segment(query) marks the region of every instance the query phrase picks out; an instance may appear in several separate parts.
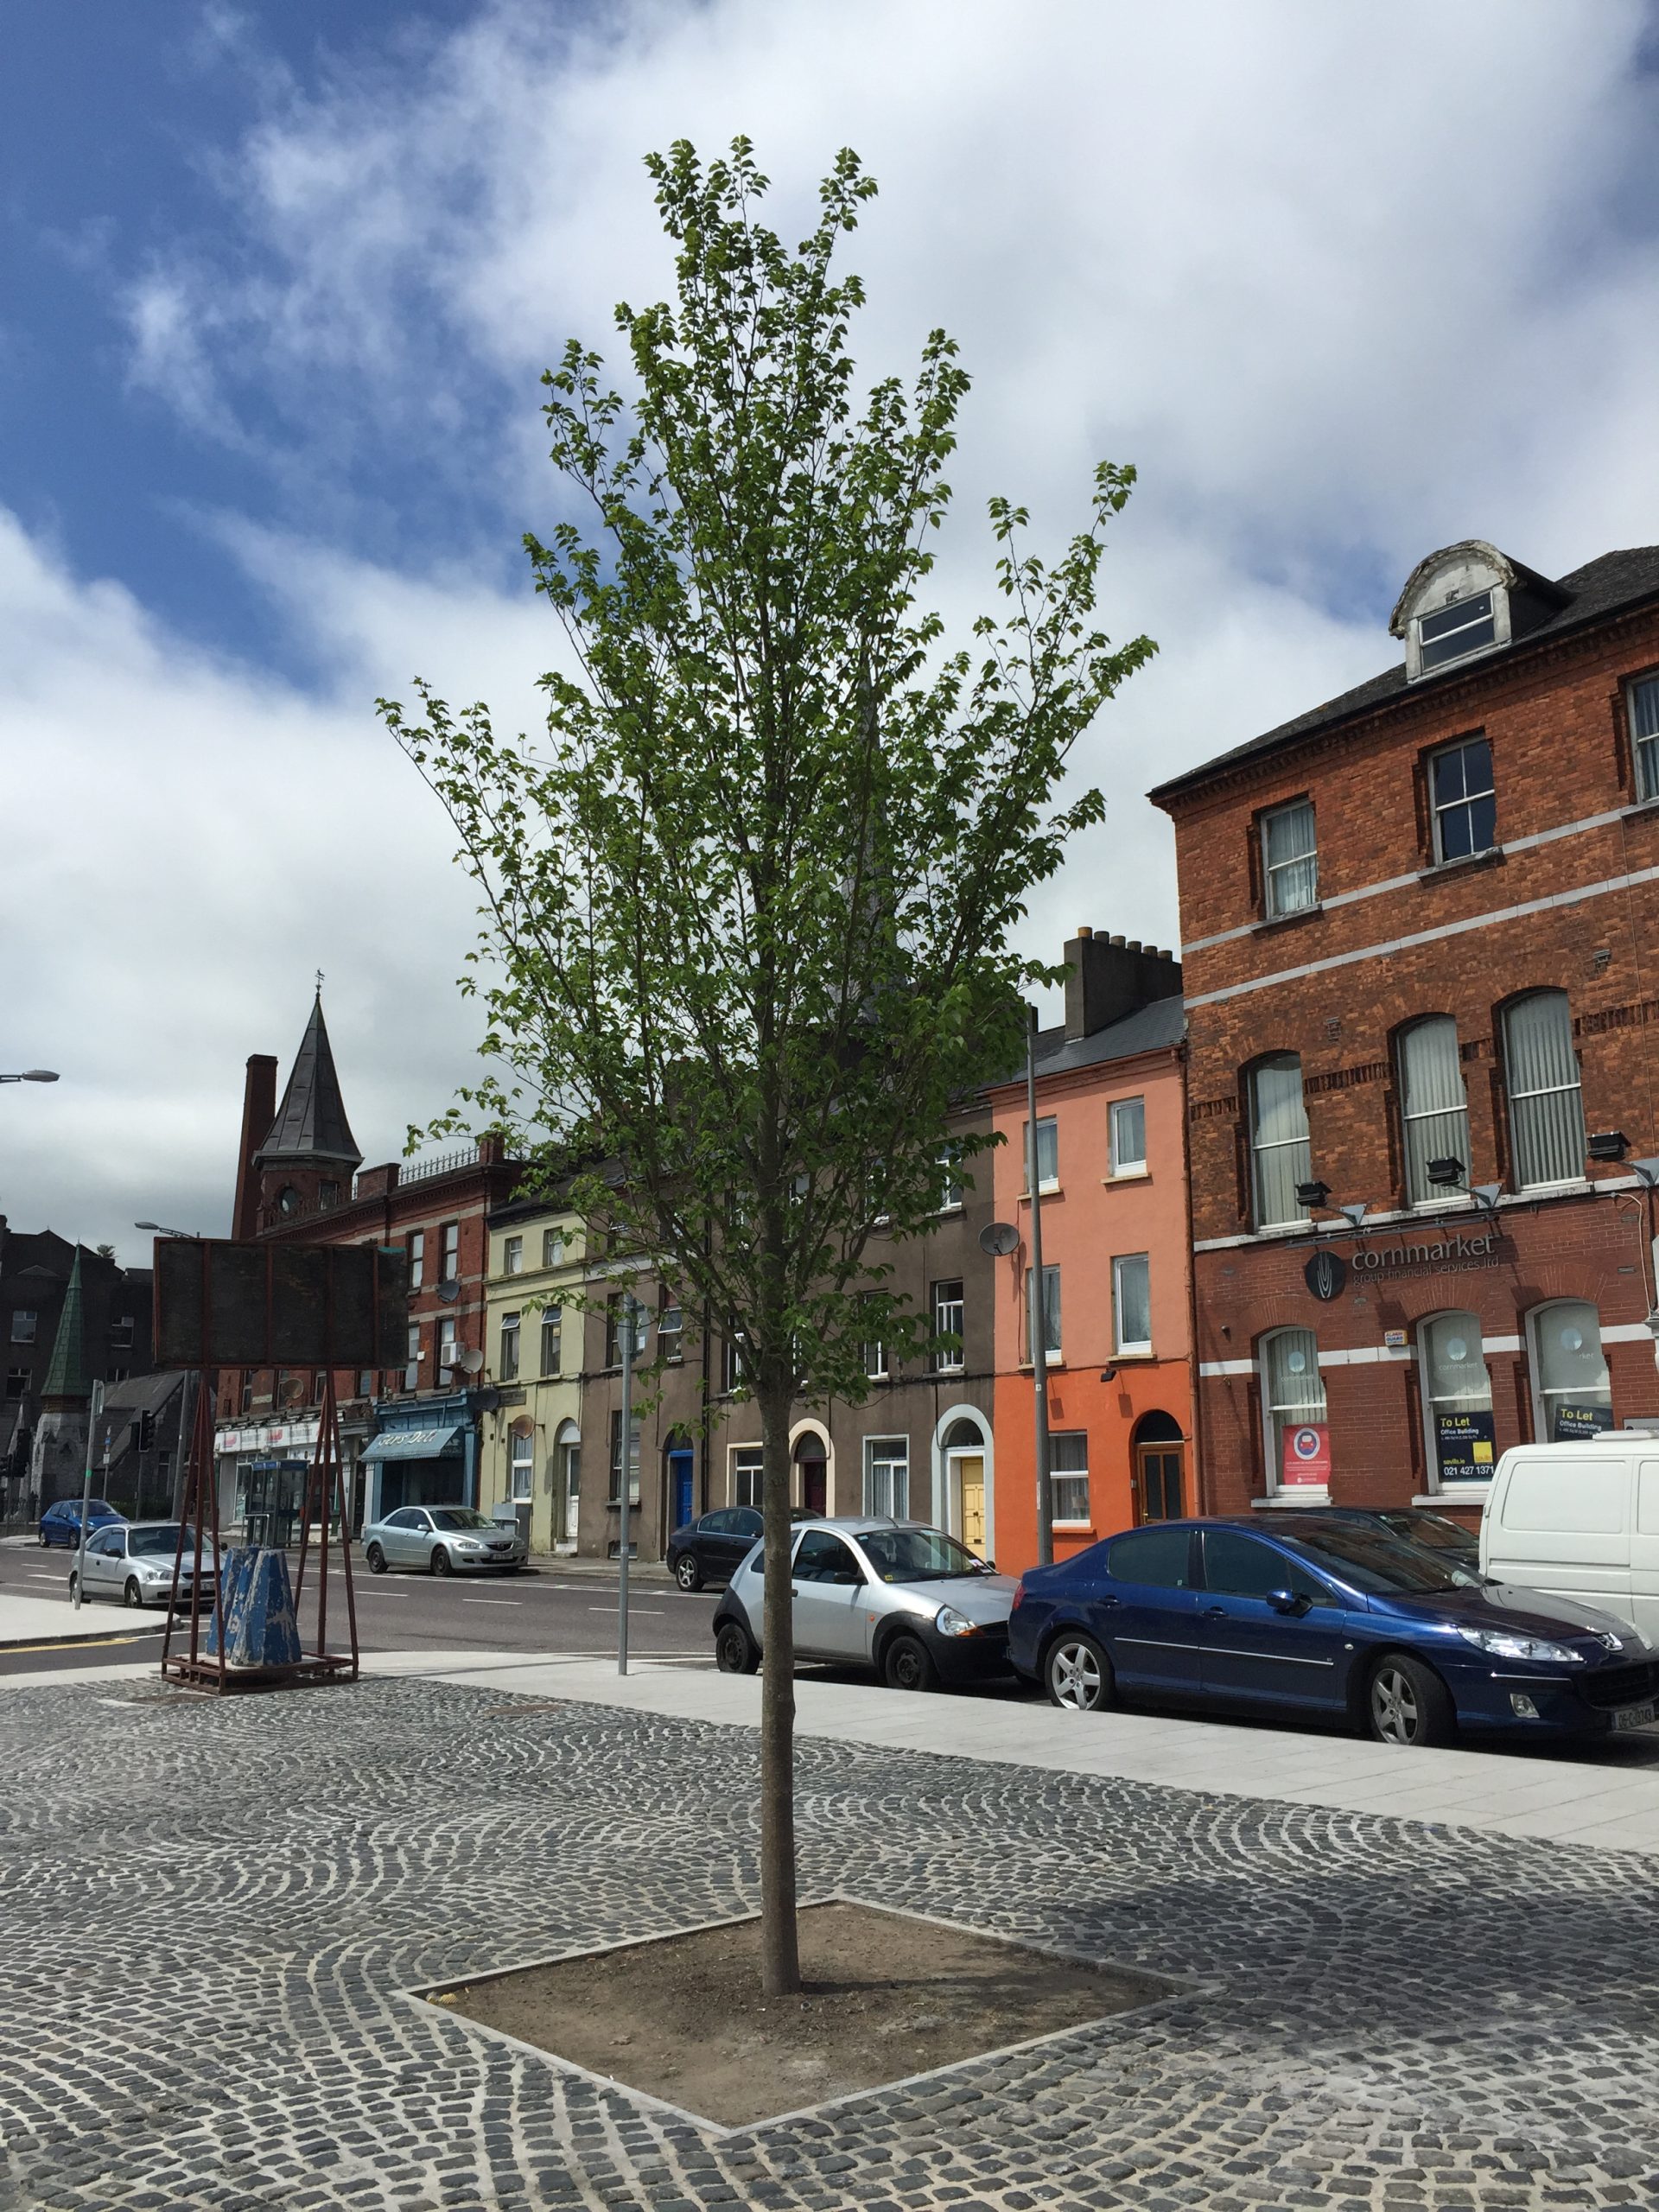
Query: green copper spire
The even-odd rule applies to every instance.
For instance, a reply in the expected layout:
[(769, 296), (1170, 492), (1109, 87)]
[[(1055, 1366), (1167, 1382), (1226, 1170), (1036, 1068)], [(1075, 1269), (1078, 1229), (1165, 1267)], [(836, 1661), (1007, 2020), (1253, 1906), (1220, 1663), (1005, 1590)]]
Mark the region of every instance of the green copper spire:
[(90, 1399), (92, 1387), (86, 1363), (80, 1249), (77, 1247), (48, 1366), (41, 1390), (41, 1399)]

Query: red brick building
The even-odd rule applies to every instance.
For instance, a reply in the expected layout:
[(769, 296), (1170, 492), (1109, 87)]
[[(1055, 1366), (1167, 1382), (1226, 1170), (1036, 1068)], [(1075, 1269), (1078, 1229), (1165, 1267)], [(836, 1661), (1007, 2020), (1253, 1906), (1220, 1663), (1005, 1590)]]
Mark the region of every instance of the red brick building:
[(1409, 578), (1390, 623), (1401, 656), (1384, 674), (1156, 790), (1176, 827), (1188, 1029), (1188, 1122), (1199, 1379), (1198, 1446), (1212, 1510), (1313, 1502), (1478, 1505), (1495, 1454), (1531, 1436), (1570, 1437), (1657, 1413), (1652, 1186), (1659, 1156), (1659, 547), (1609, 554), (1557, 581), (1541, 577), (1481, 542), (1431, 555)]

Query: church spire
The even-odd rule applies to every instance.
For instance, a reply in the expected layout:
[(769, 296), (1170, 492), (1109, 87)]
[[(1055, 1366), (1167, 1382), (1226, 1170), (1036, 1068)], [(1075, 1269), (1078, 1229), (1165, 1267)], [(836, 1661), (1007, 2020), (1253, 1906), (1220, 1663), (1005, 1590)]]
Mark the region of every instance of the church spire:
[(77, 1245), (51, 1355), (40, 1394), (43, 1404), (54, 1400), (90, 1400), (91, 1382), (86, 1363), (80, 1248)]
[(261, 1168), (289, 1163), (357, 1168), (362, 1160), (346, 1117), (321, 1007), (320, 977), (317, 995), (275, 1120), (253, 1164)]

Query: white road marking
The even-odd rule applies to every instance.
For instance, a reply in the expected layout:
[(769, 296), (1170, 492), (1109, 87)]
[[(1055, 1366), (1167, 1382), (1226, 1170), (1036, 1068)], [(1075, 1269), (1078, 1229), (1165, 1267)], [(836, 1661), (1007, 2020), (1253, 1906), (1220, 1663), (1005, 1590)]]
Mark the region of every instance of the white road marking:
[(477, 1604), (480, 1603), (500, 1605), (518, 1605), (521, 1600), (483, 1598), (462, 1598), (460, 1602)]
[[(641, 1605), (631, 1602), (629, 1609), (631, 1617), (642, 1615), (665, 1616), (668, 1609)], [(618, 1609), (614, 1604), (607, 1606), (590, 1606), (586, 1610), (613, 1616)]]

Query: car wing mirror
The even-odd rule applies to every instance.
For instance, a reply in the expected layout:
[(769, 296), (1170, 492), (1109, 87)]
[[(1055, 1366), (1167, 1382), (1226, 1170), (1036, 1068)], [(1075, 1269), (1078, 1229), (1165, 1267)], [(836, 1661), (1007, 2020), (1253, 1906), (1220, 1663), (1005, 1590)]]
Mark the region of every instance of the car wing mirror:
[(1268, 1592), (1268, 1603), (1279, 1613), (1299, 1617), (1310, 1609), (1311, 1601), (1305, 1596), (1285, 1587)]

